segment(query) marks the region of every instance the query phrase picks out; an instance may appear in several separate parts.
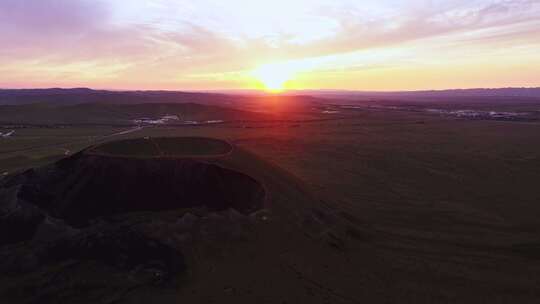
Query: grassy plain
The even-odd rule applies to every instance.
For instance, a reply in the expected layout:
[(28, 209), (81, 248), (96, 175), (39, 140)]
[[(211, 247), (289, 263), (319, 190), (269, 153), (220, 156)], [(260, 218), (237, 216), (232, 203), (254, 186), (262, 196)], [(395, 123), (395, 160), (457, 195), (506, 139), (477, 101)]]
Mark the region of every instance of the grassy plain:
[[(319, 115), (321, 119), (307, 122), (238, 122), (204, 126), (168, 126), (148, 127), (129, 134), (114, 135), (124, 129), (101, 127), (34, 128), (18, 129), (13, 137), (0, 140), (0, 171), (13, 171), (63, 158), (67, 149), (73, 153), (95, 143), (115, 139), (151, 136), (204, 136), (225, 139), (247, 149), (287, 170), (304, 181), (319, 198), (355, 227), (350, 233), (358, 242), (346, 251), (326, 258), (343, 260), (342, 266), (329, 270), (323, 275), (313, 274), (319, 285), (332, 290), (349, 299), (359, 299), (367, 302), (404, 303), (534, 303), (540, 296), (540, 188), (540, 123), (473, 120), (460, 119), (415, 112), (366, 109)], [(309, 255), (304, 261), (295, 261), (305, 275), (309, 275)]]

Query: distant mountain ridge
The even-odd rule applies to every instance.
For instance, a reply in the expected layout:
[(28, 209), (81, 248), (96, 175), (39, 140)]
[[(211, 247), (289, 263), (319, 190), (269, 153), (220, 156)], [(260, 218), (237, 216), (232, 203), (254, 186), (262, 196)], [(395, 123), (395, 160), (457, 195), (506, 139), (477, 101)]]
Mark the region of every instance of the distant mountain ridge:
[(393, 92), (373, 91), (350, 91), (330, 90), (310, 91), (304, 92), (315, 96), (331, 98), (363, 98), (361, 97), (384, 98), (446, 98), (469, 97), (497, 97), (495, 98), (510, 97), (540, 98), (540, 88), (536, 87), (537, 88), (490, 88), (462, 89), (436, 90), (410, 91), (397, 91)]
[(49, 89), (0, 89), (0, 105), (18, 105), (39, 103), (43, 103), (57, 105), (69, 105), (89, 103), (131, 104), (154, 103), (186, 103), (215, 104), (216, 100), (220, 104), (231, 102), (231, 97), (223, 94), (203, 93), (195, 93), (176, 91), (118, 91), (96, 90), (85, 88), (76, 88), (70, 89), (53, 88)]
[(392, 92), (370, 91), (322, 90), (313, 90), (291, 91), (281, 94), (265, 94), (264, 92), (234, 91), (195, 92), (175, 91), (118, 91), (96, 90), (85, 88), (74, 88), (68, 89), (56, 88), (48, 89), (0, 89), (0, 105), (48, 104), (53, 105), (71, 105), (91, 103), (112, 104), (195, 103), (209, 105), (234, 106), (268, 98), (293, 98), (296, 103), (315, 103), (320, 102), (319, 98), (330, 99), (355, 100), (387, 99), (416, 100), (451, 100), (461, 98), (481, 98), (506, 99), (510, 98), (531, 99), (535, 100), (540, 99), (540, 88), (506, 88), (486, 89), (482, 88), (474, 89), (432, 90), (424, 91), (398, 91)]

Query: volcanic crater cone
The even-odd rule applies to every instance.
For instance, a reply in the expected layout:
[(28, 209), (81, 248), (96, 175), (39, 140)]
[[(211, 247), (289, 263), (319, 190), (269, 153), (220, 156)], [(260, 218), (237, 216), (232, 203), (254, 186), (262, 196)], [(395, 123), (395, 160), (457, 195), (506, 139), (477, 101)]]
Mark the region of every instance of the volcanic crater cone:
[[(349, 239), (344, 223), (325, 202), (315, 198), (298, 178), (242, 148), (222, 140), (191, 138), (142, 138), (110, 142), (88, 148), (56, 163), (10, 176), (0, 181), (0, 273), (17, 274), (16, 279), (6, 276), (0, 295), (8, 295), (12, 302), (58, 303), (60, 299), (80, 303), (96, 303), (91, 298), (71, 291), (84, 289), (100, 297), (129, 302), (145, 295), (145, 290), (158, 282), (179, 280), (174, 284), (182, 284), (171, 294), (163, 294), (163, 302), (176, 303), (179, 297), (189, 303), (200, 302), (199, 295), (219, 296), (225, 292), (238, 292), (247, 296), (241, 303), (254, 303), (259, 294), (294, 294), (298, 302), (309, 302), (310, 295), (292, 287), (304, 283), (304, 278), (297, 273), (317, 271), (322, 278), (328, 275), (323, 257), (345, 249)], [(34, 273), (47, 273), (46, 269), (67, 279), (52, 285)], [(30, 289), (39, 291), (34, 294), (22, 292)], [(155, 302), (153, 298), (141, 302)], [(346, 267), (339, 262), (335, 267)]]
[(89, 221), (95, 218), (122, 213), (142, 211), (159, 211), (199, 207), (205, 207), (211, 210), (223, 210), (231, 208), (243, 213), (250, 213), (263, 207), (265, 196), (265, 189), (258, 181), (237, 169), (219, 165), (221, 159), (229, 157), (234, 151), (233, 147), (225, 141), (206, 138), (142, 138), (111, 142), (89, 148), (48, 168), (30, 172), (19, 194), (19, 198), (48, 212), (55, 217), (63, 219), (71, 225), (78, 227), (87, 225)]

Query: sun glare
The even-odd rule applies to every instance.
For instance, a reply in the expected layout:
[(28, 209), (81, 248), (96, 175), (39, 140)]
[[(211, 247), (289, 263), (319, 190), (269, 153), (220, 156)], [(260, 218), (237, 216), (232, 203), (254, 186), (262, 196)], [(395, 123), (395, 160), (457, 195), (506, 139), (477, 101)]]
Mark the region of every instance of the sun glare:
[(297, 72), (294, 67), (283, 64), (270, 64), (262, 66), (253, 72), (253, 76), (264, 85), (265, 89), (272, 92), (279, 92), (284, 90), (286, 83), (294, 78)]

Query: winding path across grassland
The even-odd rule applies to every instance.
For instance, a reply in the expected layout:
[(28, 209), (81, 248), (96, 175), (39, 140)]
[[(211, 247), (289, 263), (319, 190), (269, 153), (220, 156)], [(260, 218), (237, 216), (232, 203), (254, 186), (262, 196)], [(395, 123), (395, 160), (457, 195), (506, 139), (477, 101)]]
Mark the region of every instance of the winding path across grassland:
[(99, 136), (94, 139), (89, 139), (72, 141), (45, 145), (36, 146), (20, 149), (4, 151), (0, 151), (0, 155), (15, 153), (21, 152), (25, 152), (42, 149), (51, 148), (59, 148), (64, 149), (63, 146), (91, 142), (95, 143), (114, 137), (124, 135), (140, 131), (145, 128), (141, 126), (137, 127), (107, 135)]

